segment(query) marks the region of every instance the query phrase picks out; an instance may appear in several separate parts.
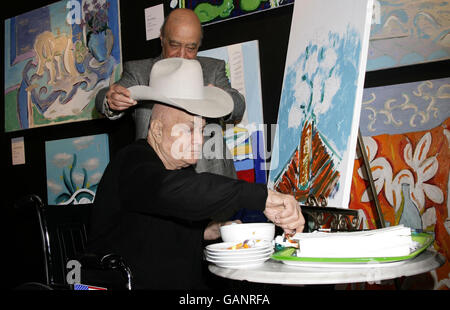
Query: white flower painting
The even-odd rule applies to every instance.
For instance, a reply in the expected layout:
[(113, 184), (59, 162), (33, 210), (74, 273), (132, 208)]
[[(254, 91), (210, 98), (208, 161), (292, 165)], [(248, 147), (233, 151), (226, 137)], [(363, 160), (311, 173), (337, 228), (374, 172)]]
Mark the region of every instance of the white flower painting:
[[(425, 183), (429, 180), (436, 174), (439, 166), (436, 156), (432, 156), (428, 157), (428, 152), (431, 142), (431, 133), (426, 133), (419, 142), (414, 151), (412, 146), (409, 142), (404, 149), (404, 160), (411, 169), (404, 169), (394, 175), (390, 163), (383, 157), (376, 157), (378, 146), (376, 141), (371, 137), (365, 137), (363, 138), (370, 164), (372, 175), (378, 195), (384, 187), (384, 195), (392, 207), (397, 211), (401, 203), (401, 184), (409, 184), (411, 189), (411, 198), (417, 206), (421, 212), (424, 209), (426, 197), (435, 203), (440, 204), (444, 202), (444, 195), (441, 189), (436, 185)], [(369, 202), (369, 197), (368, 192), (371, 189), (367, 189), (361, 198), (361, 202)], [(357, 171), (361, 178), (366, 179), (361, 168)]]

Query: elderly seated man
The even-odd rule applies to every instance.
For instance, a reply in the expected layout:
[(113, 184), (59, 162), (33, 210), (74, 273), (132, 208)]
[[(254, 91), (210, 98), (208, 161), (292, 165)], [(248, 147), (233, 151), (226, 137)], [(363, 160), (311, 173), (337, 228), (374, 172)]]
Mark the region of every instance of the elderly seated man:
[[(172, 58), (159, 61), (152, 69), (150, 86), (135, 86), (128, 89), (133, 99), (151, 99), (162, 103), (154, 106), (147, 139), (139, 140), (121, 150), (108, 166), (98, 187), (93, 211), (89, 243), (89, 249), (100, 254), (114, 252), (124, 257), (131, 267), (134, 289), (196, 289), (204, 287), (202, 273), (202, 247), (205, 239), (218, 238), (217, 232), (220, 224), (241, 208), (263, 211), (267, 218), (289, 233), (303, 230), (304, 220), (300, 208), (293, 197), (268, 190), (264, 184), (254, 184), (209, 173), (196, 173), (193, 167), (202, 152), (202, 131), (205, 124), (203, 117), (215, 118), (224, 116), (232, 111), (233, 105), (231, 97), (221, 89), (212, 86), (204, 87), (201, 67), (197, 60)], [(211, 221), (217, 223), (208, 226)]]

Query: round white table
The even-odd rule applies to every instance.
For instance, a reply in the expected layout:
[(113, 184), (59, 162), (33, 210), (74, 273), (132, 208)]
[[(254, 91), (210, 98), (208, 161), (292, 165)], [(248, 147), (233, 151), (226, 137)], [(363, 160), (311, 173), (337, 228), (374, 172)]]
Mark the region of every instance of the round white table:
[(351, 268), (341, 264), (337, 266), (326, 265), (325, 267), (313, 266), (315, 267), (295, 266), (286, 265), (282, 262), (270, 259), (263, 264), (257, 267), (241, 269), (225, 268), (210, 264), (208, 268), (215, 275), (226, 278), (236, 280), (244, 280), (252, 282), (271, 284), (298, 285), (325, 284), (334, 284), (364, 282), (374, 282), (419, 274), (431, 271), (439, 267), (445, 263), (445, 259), (443, 255), (427, 250), (412, 259), (398, 262), (371, 264), (365, 264), (357, 267), (353, 264)]

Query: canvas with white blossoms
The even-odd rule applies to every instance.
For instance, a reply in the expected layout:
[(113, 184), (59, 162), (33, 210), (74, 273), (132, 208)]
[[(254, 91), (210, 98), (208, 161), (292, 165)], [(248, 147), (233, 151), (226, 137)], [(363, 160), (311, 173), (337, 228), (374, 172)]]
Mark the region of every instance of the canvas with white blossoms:
[(299, 0), (295, 2), (277, 123), (278, 127), (274, 143), (268, 186), (280, 192), (294, 194), (298, 201), (304, 202), (309, 195), (325, 197), (331, 207), (347, 208), (350, 194), (352, 172), (355, 154), (370, 29), (373, 0), (342, 0), (338, 1), (320, 0)]

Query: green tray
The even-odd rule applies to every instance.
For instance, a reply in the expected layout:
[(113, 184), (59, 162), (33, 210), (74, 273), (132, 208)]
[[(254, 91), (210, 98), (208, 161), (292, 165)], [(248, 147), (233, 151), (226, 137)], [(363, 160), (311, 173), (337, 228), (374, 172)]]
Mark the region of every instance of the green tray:
[(300, 257), (292, 256), (296, 251), (297, 249), (289, 247), (276, 252), (271, 256), (271, 258), (278, 261), (295, 262), (327, 263), (384, 263), (402, 261), (407, 260), (413, 258), (425, 250), (433, 243), (434, 239), (434, 235), (426, 233), (417, 233), (413, 232), (411, 236), (412, 236), (412, 240), (419, 243), (418, 247), (408, 255), (404, 256), (388, 257), (372, 257), (350, 258), (341, 258), (307, 257)]

